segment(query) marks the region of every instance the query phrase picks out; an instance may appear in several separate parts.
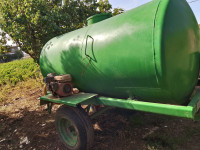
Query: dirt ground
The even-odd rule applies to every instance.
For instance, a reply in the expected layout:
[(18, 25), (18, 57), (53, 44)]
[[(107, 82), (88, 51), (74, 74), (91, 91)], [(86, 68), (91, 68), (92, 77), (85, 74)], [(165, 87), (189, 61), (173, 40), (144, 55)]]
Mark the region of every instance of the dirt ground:
[[(94, 125), (95, 133), (95, 141), (92, 150), (165, 150), (200, 150), (200, 122), (184, 119), (154, 114), (130, 111), (115, 108), (110, 110), (94, 119), (92, 121)], [(15, 98), (10, 102), (0, 106), (0, 150), (17, 150), (21, 149), (26, 150), (65, 150), (59, 139), (54, 126), (54, 117), (56, 110), (59, 106), (57, 105), (53, 107), (52, 114), (48, 114), (45, 106), (39, 106), (39, 96), (41, 96), (42, 90), (37, 88), (22, 92), (17, 95), (23, 95), (23, 97), (16, 97), (11, 94), (16, 93), (16, 91), (12, 91), (9, 96)]]

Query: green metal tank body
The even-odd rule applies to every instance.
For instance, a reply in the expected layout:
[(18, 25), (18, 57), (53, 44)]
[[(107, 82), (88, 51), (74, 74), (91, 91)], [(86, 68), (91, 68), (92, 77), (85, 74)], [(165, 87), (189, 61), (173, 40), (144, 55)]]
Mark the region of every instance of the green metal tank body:
[(140, 100), (162, 103), (175, 104), (179, 104), (183, 105), (187, 103), (196, 84), (198, 76), (199, 66), (199, 31), (197, 22), (191, 9), (185, 0), (153, 0), (153, 1), (119, 15), (74, 31), (51, 39), (44, 47), (41, 53), (40, 60), (40, 65), (43, 76), (45, 76), (49, 73), (55, 72), (57, 75), (62, 74), (71, 74), (73, 78), (73, 82), (74, 86), (85, 92), (96, 93), (105, 96), (120, 98), (136, 98)]

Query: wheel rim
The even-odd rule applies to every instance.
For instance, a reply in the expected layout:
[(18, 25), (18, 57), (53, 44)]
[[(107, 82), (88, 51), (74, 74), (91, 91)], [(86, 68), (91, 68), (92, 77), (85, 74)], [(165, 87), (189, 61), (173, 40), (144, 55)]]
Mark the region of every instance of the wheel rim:
[(72, 147), (76, 145), (78, 139), (78, 135), (76, 129), (72, 123), (68, 120), (64, 118), (62, 118), (61, 120), (60, 118), (59, 124), (58, 128), (59, 127), (60, 136), (61, 135), (63, 140), (70, 146)]

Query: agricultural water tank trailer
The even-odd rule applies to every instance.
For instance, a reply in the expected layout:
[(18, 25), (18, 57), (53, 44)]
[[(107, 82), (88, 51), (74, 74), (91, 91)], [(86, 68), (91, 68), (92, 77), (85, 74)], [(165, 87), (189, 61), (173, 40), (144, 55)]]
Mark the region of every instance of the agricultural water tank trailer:
[(109, 14), (98, 14), (87, 19), (88, 26), (51, 39), (44, 47), (40, 56), (40, 65), (46, 86), (47, 94), (40, 98), (41, 105), (46, 103), (50, 112), (53, 103), (63, 104), (57, 111), (55, 119), (56, 128), (62, 141), (68, 150), (79, 150), (88, 149), (92, 146), (93, 138), (93, 128), (90, 119), (105, 111), (109, 107), (115, 107), (174, 116), (198, 120), (200, 115), (198, 114), (200, 105), (200, 90), (197, 85), (199, 70), (199, 59), (200, 41), (198, 24), (192, 11), (188, 4), (185, 0), (155, 0), (121, 14), (113, 17)]

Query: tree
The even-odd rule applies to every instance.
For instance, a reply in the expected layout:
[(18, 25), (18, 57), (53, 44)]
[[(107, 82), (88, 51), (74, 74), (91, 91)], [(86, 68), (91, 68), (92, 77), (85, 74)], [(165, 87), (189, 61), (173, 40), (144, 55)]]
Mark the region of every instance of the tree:
[(6, 0), (0, 0), (0, 12), (1, 16), (0, 21), (0, 27), (2, 30), (2, 37), (0, 41), (0, 53), (6, 52), (5, 51), (6, 38), (5, 33), (6, 33), (15, 41), (22, 51), (27, 53), (38, 62), (40, 53), (42, 48), (47, 41), (56, 36), (79, 28), (83, 27), (85, 21), (88, 17), (97, 13), (97, 8), (98, 6), (96, 0), (83, 1), (81, 0), (66, 0), (64, 4), (60, 3), (62, 1), (56, 0), (10, 0), (4, 1)]
[(115, 16), (124, 12), (124, 9), (120, 8), (114, 8), (114, 9), (112, 13), (114, 17)]
[[(39, 62), (40, 53), (44, 44), (52, 38), (59, 35), (75, 30), (84, 26), (87, 18), (95, 14), (105, 12), (111, 12), (112, 7), (108, 0), (99, 0), (99, 2), (96, 0), (0, 0), (0, 28), (2, 31), (0, 37), (1, 37), (0, 44), (0, 54), (6, 53), (8, 48), (6, 46), (7, 38), (6, 34), (8, 34), (12, 39), (20, 48), (23, 51), (27, 53), (37, 62)], [(120, 11), (116, 11), (117, 13)]]
[(112, 6), (109, 2), (108, 0), (99, 0), (98, 5), (99, 3), (99, 10), (101, 13), (110, 12), (111, 12)]

